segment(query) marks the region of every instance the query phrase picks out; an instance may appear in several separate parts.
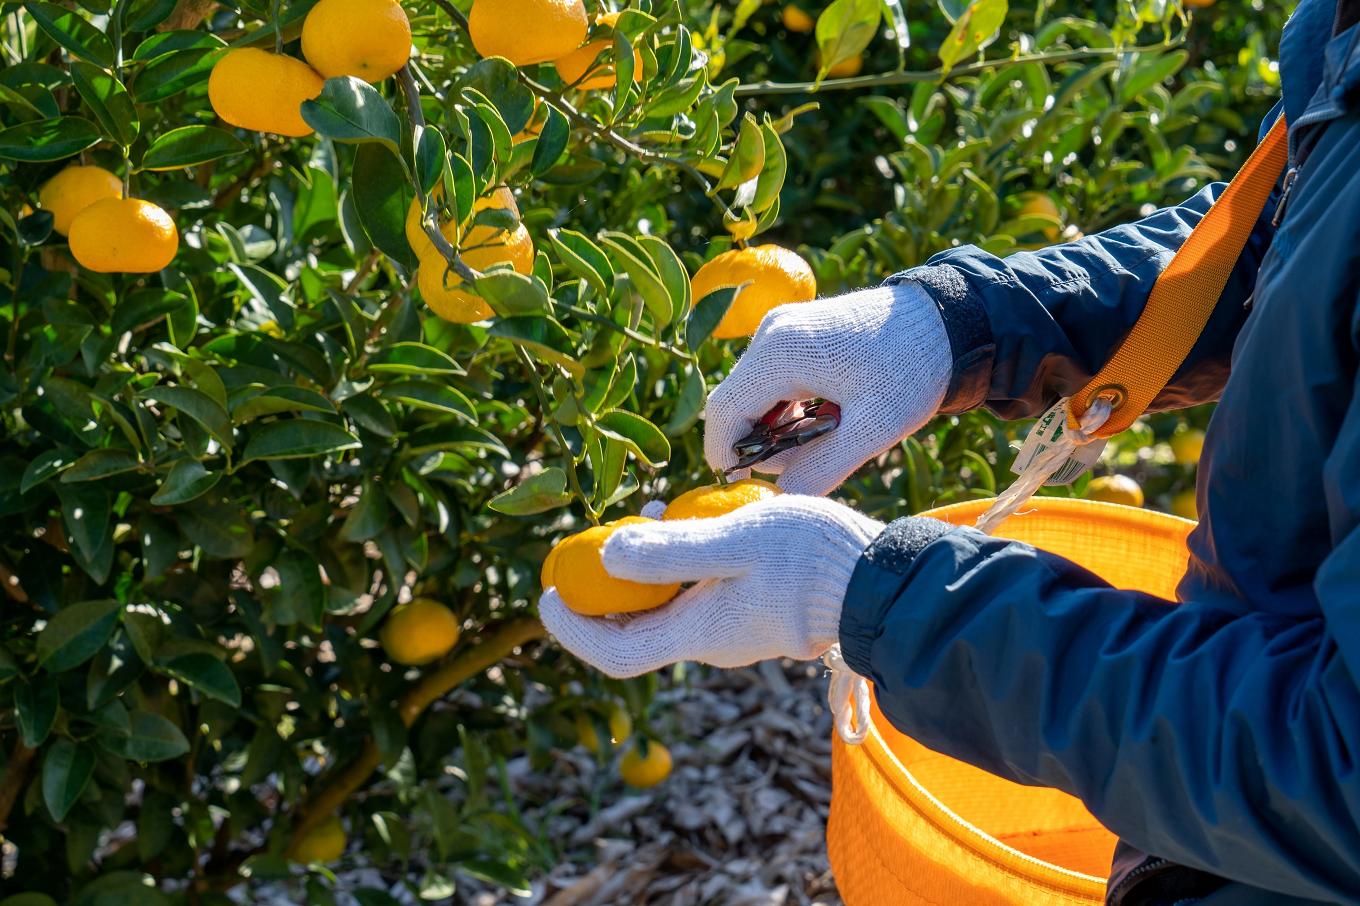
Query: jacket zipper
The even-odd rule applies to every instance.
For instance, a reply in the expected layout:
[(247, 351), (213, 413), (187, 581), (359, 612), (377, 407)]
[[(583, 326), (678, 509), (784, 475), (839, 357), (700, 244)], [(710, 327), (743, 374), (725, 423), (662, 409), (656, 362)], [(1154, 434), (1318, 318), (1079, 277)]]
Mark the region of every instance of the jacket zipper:
[(1299, 168), (1295, 165), (1289, 167), (1284, 175), (1282, 182), (1280, 198), (1272, 218), (1272, 226), (1278, 227), (1282, 221), (1289, 198), (1297, 178)]

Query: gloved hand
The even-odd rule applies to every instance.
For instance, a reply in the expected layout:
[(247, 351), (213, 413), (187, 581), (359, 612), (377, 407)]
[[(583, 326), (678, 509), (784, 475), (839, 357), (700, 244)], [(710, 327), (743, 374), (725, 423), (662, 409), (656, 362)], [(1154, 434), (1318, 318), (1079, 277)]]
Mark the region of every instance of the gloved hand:
[(723, 472), (738, 461), (731, 448), (779, 401), (821, 398), (839, 404), (843, 416), (839, 428), (830, 434), (761, 463), (759, 471), (782, 475), (777, 483), (790, 493), (823, 495), (834, 489), (860, 466), (914, 432), (936, 413), (948, 388), (953, 362), (944, 321), (933, 299), (916, 284), (908, 282), (820, 300), (777, 307), (764, 318), (749, 347), (725, 381), (711, 393), (706, 407), (705, 450), (708, 463)]
[(614, 577), (652, 583), (699, 582), (663, 607), (621, 620), (582, 616), (568, 609), (554, 589), (546, 590), (540, 601), (540, 615), (547, 629), (565, 648), (610, 676), (621, 678), (640, 675), (686, 659), (723, 667), (736, 667), (775, 657), (816, 658), (838, 640), (840, 615), (845, 592), (858, 559), (884, 526), (837, 502), (813, 497), (784, 495), (748, 505), (718, 518), (634, 525), (619, 528), (603, 546), (603, 563)]

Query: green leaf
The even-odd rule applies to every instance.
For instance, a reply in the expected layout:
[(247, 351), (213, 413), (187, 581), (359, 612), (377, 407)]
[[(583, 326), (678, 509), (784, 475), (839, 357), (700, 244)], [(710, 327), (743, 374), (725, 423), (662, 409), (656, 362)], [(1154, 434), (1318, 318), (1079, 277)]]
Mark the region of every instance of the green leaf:
[(948, 72), (959, 60), (977, 53), (994, 41), (1005, 21), (1008, 10), (1008, 0), (974, 0), (954, 24), (949, 34), (941, 44), (939, 51), (943, 72)]
[(548, 230), (549, 239), (561, 261), (575, 276), (584, 280), (604, 299), (608, 299), (614, 282), (614, 269), (605, 253), (591, 240), (581, 233), (565, 228)]
[(882, 15), (881, 0), (836, 0), (818, 16), (815, 33), (819, 51), (821, 68), (819, 78), (839, 63), (854, 58), (864, 51), (878, 30)]
[(522, 275), (511, 269), (503, 268), (486, 272), (475, 284), (477, 291), (498, 315), (507, 316), (542, 314), (550, 310), (547, 290), (541, 281), (530, 275)]
[(681, 391), (675, 402), (671, 417), (664, 428), (664, 433), (669, 437), (681, 436), (692, 428), (703, 409), (706, 397), (706, 388), (702, 373), (692, 366), (686, 365)]
[(519, 81), (518, 70), (507, 60), (500, 57), (490, 57), (472, 64), (463, 75), (461, 87), (475, 89), (495, 108), (510, 134), (517, 134), (529, 123), (533, 115), (535, 98), (531, 90)]
[(74, 86), (108, 136), (123, 145), (130, 145), (137, 139), (140, 126), (138, 112), (130, 94), (120, 81), (108, 72), (96, 65), (77, 60), (69, 65)]
[(33, 892), (26, 892), (10, 896), (0, 901), (0, 906), (60, 906), (57, 902), (45, 894)]
[(505, 514), (519, 516), (539, 514), (571, 503), (572, 495), (566, 490), (567, 478), (565, 471), (558, 467), (549, 467), (494, 498), (488, 504), (489, 508)]
[(414, 192), (398, 158), (384, 145), (370, 143), (361, 145), (356, 149), (352, 171), (351, 192), (357, 218), (369, 240), (375, 247), (410, 271), (415, 269), (418, 262), (405, 237), (405, 220)]
[(55, 677), (39, 676), (28, 682), (22, 682), (14, 689), (14, 698), (17, 721), (22, 742), (31, 748), (36, 748), (47, 738), (55, 722), (59, 708), (59, 690)]
[(178, 0), (131, 0), (126, 9), (124, 31), (130, 33), (147, 31), (159, 25), (167, 19), (175, 9)]
[(672, 313), (671, 320), (684, 315), (689, 309), (691, 302), (691, 288), (689, 275), (677, 254), (664, 240), (655, 236), (646, 235), (639, 237), (638, 242), (646, 252), (670, 298)]
[(415, 164), (415, 171), (421, 191), (427, 193), (433, 191), (436, 186), (441, 184), (444, 173), (447, 166), (448, 154), (443, 134), (437, 129), (429, 127), (421, 127), (416, 145)]
[(551, 104), (547, 104), (547, 117), (537, 139), (530, 165), (531, 172), (536, 176), (540, 176), (549, 171), (560, 159), (567, 146), (570, 135), (570, 126), (564, 114)]
[(366, 541), (378, 536), (387, 525), (389, 513), (386, 494), (380, 485), (370, 479), (364, 481), (358, 500), (348, 514), (340, 530), (340, 538), (353, 543)]
[(221, 129), (205, 125), (190, 125), (171, 130), (157, 137), (143, 155), (141, 165), (143, 170), (164, 171), (193, 166), (244, 152), (246, 148), (245, 144), (231, 134)]
[(337, 410), (330, 400), (318, 392), (294, 385), (285, 384), (266, 388), (249, 387), (233, 393), (231, 404), (231, 419), (238, 425), (260, 417), (288, 412), (316, 412), (332, 414)]
[(76, 486), (58, 485), (57, 492), (62, 504), (64, 526), (73, 541), (87, 560), (94, 560), (109, 539), (111, 506), (108, 493), (100, 486)]
[(107, 643), (118, 623), (118, 618), (125, 606), (116, 600), (94, 600), (68, 605), (54, 615), (37, 637), (36, 650), (39, 663), (51, 674), (71, 669), (91, 658)]
[(39, 28), (53, 40), (76, 56), (106, 69), (114, 66), (115, 58), (113, 45), (105, 34), (78, 14), (53, 3), (43, 2), (27, 2), (25, 7)]
[(606, 412), (600, 416), (595, 425), (596, 429), (605, 435), (621, 442), (635, 455), (648, 465), (654, 467), (664, 465), (669, 459), (671, 451), (669, 442), (662, 431), (644, 417), (621, 409), (615, 409)]
[(207, 81), (214, 66), (222, 54), (222, 45), (192, 47), (161, 55), (150, 61), (137, 75), (132, 84), (132, 90), (139, 104), (153, 104), (167, 99), (193, 86)]
[(455, 388), (442, 384), (428, 381), (404, 380), (382, 386), (377, 390), (380, 396), (417, 408), (460, 417), (469, 423), (475, 424), (477, 418), (474, 406), (466, 396)]
[[(743, 117), (736, 144), (714, 189), (719, 190), (737, 187), (756, 179), (760, 174), (765, 161), (764, 134), (759, 124), (753, 116), (748, 113)], [(877, 3), (871, 3), (877, 12)]]
[(355, 449), (361, 446), (357, 437), (342, 428), (331, 423), (312, 419), (295, 418), (271, 422), (253, 431), (244, 449), (243, 461), (266, 460), (312, 457)]
[(623, 233), (610, 232), (602, 235), (601, 240), (605, 246), (616, 269), (624, 271), (655, 321), (658, 328), (669, 325), (675, 313), (670, 296), (647, 252), (635, 239)]
[(52, 449), (39, 454), (29, 462), (21, 478), (19, 488), (20, 494), (26, 494), (31, 490), (72, 465), (75, 459), (74, 454), (67, 449)]
[(206, 653), (191, 653), (176, 657), (158, 665), (156, 669), (182, 682), (204, 695), (222, 702), (232, 707), (241, 707), (241, 690), (229, 667), (216, 657)]
[(488, 331), (489, 335), (504, 338), (525, 348), (542, 359), (560, 365), (578, 378), (584, 374), (584, 367), (565, 350), (572, 346), (572, 339), (561, 325), (549, 317), (503, 317), (492, 324)]
[(409, 436), (408, 448), (411, 452), (418, 453), (449, 450), (458, 451), (481, 449), (503, 457), (509, 457), (509, 452), (501, 441), (493, 435), (479, 428), (447, 424), (432, 424), (418, 429)]
[(95, 764), (94, 751), (89, 747), (62, 737), (49, 747), (44, 760), (42, 774), (42, 789), (44, 801), (54, 820), (63, 821), (70, 810), (79, 799), (92, 777)]
[(386, 146), (395, 156), (400, 154), (400, 120), (377, 89), (357, 77), (345, 76), (326, 80), (320, 96), (303, 102), (300, 109), (303, 119), (322, 136), (341, 142), (376, 142)]
[(97, 127), (88, 120), (77, 117), (55, 117), (47, 119), (18, 124), (0, 131), (0, 158), (29, 162), (42, 162), (60, 160), (78, 153), (98, 143), (103, 138)]
[(695, 304), (687, 320), (685, 334), (686, 342), (690, 349), (697, 351), (709, 338), (714, 330), (727, 313), (742, 287), (725, 287), (716, 290), (702, 298)]
[(1128, 74), (1119, 84), (1119, 99), (1124, 103), (1141, 96), (1147, 89), (1171, 77), (1185, 65), (1189, 57), (1188, 51), (1178, 50), (1167, 54), (1137, 60)]
[(160, 486), (150, 499), (152, 503), (158, 506), (170, 506), (184, 503), (195, 499), (213, 488), (221, 478), (222, 472), (209, 472), (199, 461), (192, 459), (182, 459), (173, 465)]
[(764, 160), (750, 208), (758, 213), (765, 211), (778, 200), (785, 180), (787, 169), (787, 155), (777, 132), (768, 120), (760, 126), (764, 139)]
[(410, 375), (460, 375), (465, 373), (463, 368), (449, 355), (431, 346), (416, 342), (398, 342), (379, 350), (371, 356), (366, 368), (371, 372)]
[(102, 479), (114, 475), (136, 470), (142, 465), (135, 454), (130, 451), (119, 448), (104, 448), (90, 451), (82, 456), (67, 470), (62, 474), (61, 480), (67, 483)]
[(153, 34), (145, 38), (137, 47), (131, 57), (132, 61), (147, 62), (173, 52), (196, 49), (216, 50), (227, 46), (222, 39), (208, 32), (200, 30), (171, 30)]
[(226, 448), (231, 449), (233, 445), (233, 438), (231, 420), (224, 407), (205, 393), (196, 389), (180, 385), (176, 386), (158, 386), (150, 388), (142, 394), (143, 398), (169, 406), (198, 423)]
[(101, 745), (117, 756), (136, 762), (157, 762), (176, 758), (188, 752), (190, 747), (187, 739), (175, 724), (158, 714), (137, 709), (131, 713), (131, 732), (127, 734), (104, 734), (99, 737)]

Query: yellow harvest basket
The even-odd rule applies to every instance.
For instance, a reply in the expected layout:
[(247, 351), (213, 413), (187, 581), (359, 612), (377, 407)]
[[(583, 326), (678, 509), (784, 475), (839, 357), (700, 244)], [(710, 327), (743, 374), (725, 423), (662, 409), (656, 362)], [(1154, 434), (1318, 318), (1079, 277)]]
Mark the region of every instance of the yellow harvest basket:
[[(833, 752), (833, 795), (828, 830), (828, 850), (837, 885), (847, 906), (1002, 906), (1039, 906), (1102, 903), (1115, 839), (1076, 799), (1055, 790), (1018, 785), (932, 751), (893, 730), (874, 705), (874, 727), (862, 746), (848, 746), (836, 737)], [(1117, 587), (1141, 591), (1174, 600), (1175, 588), (1187, 565), (1186, 537), (1195, 523), (1172, 516), (1119, 505), (1058, 498), (1034, 498), (995, 532), (996, 536), (1020, 540), (1075, 561)], [(922, 514), (960, 525), (972, 525), (992, 501), (971, 501)]]

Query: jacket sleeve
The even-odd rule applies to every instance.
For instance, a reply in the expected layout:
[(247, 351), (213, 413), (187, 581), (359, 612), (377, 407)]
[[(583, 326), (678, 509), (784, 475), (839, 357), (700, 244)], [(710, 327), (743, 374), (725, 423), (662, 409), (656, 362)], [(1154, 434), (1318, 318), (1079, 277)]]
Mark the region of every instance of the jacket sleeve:
[[(1005, 419), (1035, 417), (1059, 398), (1077, 391), (1106, 362), (1140, 315), (1156, 279), (1227, 184), (1215, 182), (1180, 205), (1160, 210), (1139, 221), (1036, 252), (1020, 252), (1003, 259), (970, 245), (936, 255), (924, 265), (893, 276), (889, 282), (913, 280), (926, 287), (943, 314), (955, 363), (953, 377), (941, 411), (955, 414), (984, 404)], [(1276, 199), (1272, 196), (1227, 284), (1215, 313), (1183, 366), (1153, 404), (1152, 409), (1180, 408), (1217, 398), (1227, 377), (1234, 340), (1244, 321), (1260, 262), (1271, 240)]]
[(1016, 781), (1059, 788), (1079, 797), (1106, 826), (1142, 851), (1286, 895), (1348, 903), (1360, 888), (1360, 689), (1360, 483), (1342, 477), (1360, 474), (1360, 389), (1357, 396), (1329, 459), (1336, 526), (1351, 522), (1315, 576), (1316, 613), (1300, 616), (1188, 601), (1179, 605), (1111, 587), (1069, 561), (1030, 547), (927, 519), (911, 518), (893, 523), (862, 558), (848, 587), (840, 637), (849, 666), (873, 680), (881, 708), (893, 725), (927, 746)]

